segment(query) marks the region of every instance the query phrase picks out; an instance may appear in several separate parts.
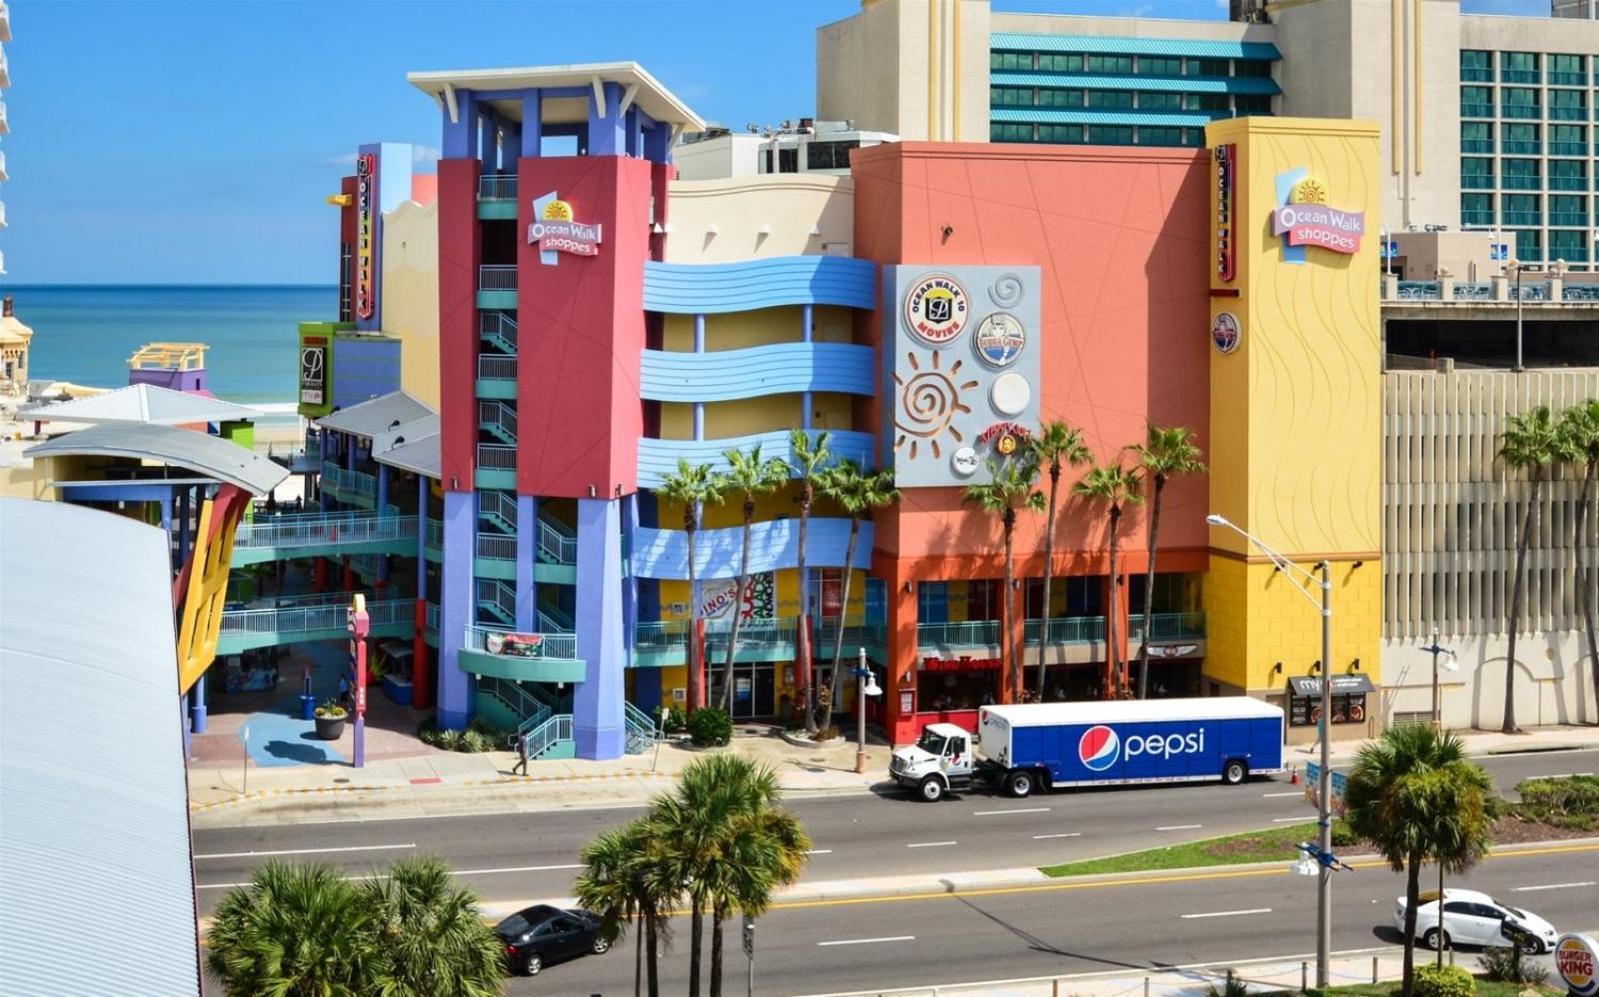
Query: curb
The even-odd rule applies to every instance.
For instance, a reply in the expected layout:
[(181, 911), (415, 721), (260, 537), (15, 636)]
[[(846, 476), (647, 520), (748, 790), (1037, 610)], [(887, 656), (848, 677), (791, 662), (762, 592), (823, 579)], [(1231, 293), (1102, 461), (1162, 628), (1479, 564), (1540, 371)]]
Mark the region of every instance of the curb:
[(517, 783), (531, 784), (590, 782), (643, 778), (674, 779), (680, 777), (678, 772), (640, 772), (603, 773), (551, 776), (527, 776), (512, 774), (503, 774), (493, 778), (470, 779), (438, 782), (355, 786), (308, 787), (260, 790), (208, 802), (189, 802), (191, 813), (262, 799), (282, 796), (415, 789), (419, 788), (500, 785)]
[(371, 792), (401, 788), (396, 786), (386, 785), (374, 785), (372, 786), (343, 786), (276, 789), (266, 789), (208, 802), (189, 801), (189, 811), (193, 813), (246, 802), (282, 796), (301, 795), (314, 795), (349, 792)]

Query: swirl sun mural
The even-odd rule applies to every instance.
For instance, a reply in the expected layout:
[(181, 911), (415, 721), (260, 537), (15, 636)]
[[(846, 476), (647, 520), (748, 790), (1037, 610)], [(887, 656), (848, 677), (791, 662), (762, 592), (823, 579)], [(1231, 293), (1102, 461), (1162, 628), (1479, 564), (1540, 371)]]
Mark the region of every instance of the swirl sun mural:
[(910, 460), (916, 460), (921, 443), (926, 443), (935, 459), (942, 457), (940, 437), (947, 433), (955, 443), (965, 443), (965, 437), (953, 423), (958, 413), (969, 413), (973, 410), (961, 400), (963, 394), (980, 385), (978, 379), (960, 380), (963, 360), (955, 360), (948, 371), (940, 370), (943, 353), (931, 352), (929, 369), (923, 370), (916, 351), (907, 351), (905, 355), (910, 372), (908, 377), (896, 372), (894, 378), (899, 391), (899, 403), (896, 409), (895, 453), (905, 450)]

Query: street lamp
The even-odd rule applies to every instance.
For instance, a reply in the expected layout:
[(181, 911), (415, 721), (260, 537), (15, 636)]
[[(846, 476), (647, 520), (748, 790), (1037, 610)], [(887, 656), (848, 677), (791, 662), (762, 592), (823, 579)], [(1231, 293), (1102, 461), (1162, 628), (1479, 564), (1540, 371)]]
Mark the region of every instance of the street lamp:
[[(1231, 529), (1264, 554), (1293, 586), (1317, 608), (1322, 618), (1321, 703), (1318, 731), (1320, 746), (1320, 765), (1318, 775), (1318, 840), (1314, 855), (1307, 850), (1302, 862), (1315, 861), (1319, 864), (1317, 922), (1317, 987), (1326, 988), (1330, 981), (1331, 908), (1330, 878), (1337, 861), (1332, 853), (1330, 804), (1331, 780), (1329, 725), (1331, 714), (1331, 596), (1330, 563), (1324, 559), (1315, 566), (1320, 572), (1320, 577), (1294, 563), (1284, 555), (1220, 515), (1212, 514), (1205, 518), (1211, 526)], [(1321, 590), (1320, 601), (1296, 574)]]
[(1418, 649), (1423, 652), (1430, 653), (1432, 657), (1432, 722), (1435, 728), (1441, 730), (1441, 704), (1439, 680), (1440, 655), (1443, 656), (1442, 665), (1443, 669), (1450, 672), (1457, 671), (1459, 667), (1456, 654), (1453, 650), (1438, 645), (1438, 632), (1435, 627), (1432, 632), (1432, 644)]
[(882, 690), (876, 683), (875, 678), (867, 665), (866, 651), (864, 647), (859, 647), (858, 664), (855, 674), (858, 680), (857, 711), (858, 715), (857, 749), (855, 770), (857, 774), (865, 774), (867, 770), (867, 757), (865, 744), (866, 712), (866, 697), (882, 695)]

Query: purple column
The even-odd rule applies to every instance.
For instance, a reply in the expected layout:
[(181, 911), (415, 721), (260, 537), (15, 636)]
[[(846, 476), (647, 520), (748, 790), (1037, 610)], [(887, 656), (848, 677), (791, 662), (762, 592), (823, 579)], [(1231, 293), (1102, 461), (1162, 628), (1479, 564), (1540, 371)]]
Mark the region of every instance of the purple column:
[(417, 479), (418, 489), (417, 571), (417, 600), (424, 602), (427, 598), (426, 542), (430, 483), (428, 478), (419, 475)]
[(478, 159), (478, 143), (479, 135), (477, 125), (478, 105), (473, 91), (457, 89), (455, 95), (457, 110), (456, 120), (451, 122), (446, 105), (443, 116), (442, 159)]
[(538, 526), (537, 517), (537, 500), (534, 496), (517, 495), (516, 574), (515, 613), (517, 630), (523, 632), (537, 632), (539, 628), (536, 616), (536, 584), (534, 578), (534, 566), (536, 562)]
[(671, 130), (669, 126), (657, 123), (652, 123), (644, 128), (643, 135), (644, 156), (651, 162), (661, 164), (668, 164), (672, 162), (671, 149)]
[(474, 682), (460, 666), (460, 653), (464, 643), (465, 632), (472, 619), (476, 505), (474, 492), (446, 492), (444, 498), (443, 527), (444, 532), (443, 575), (440, 598), (439, 654), (437, 684), (437, 723), (443, 729), (463, 729), (472, 718)]
[(577, 654), (586, 664), (584, 681), (575, 688), (573, 723), (576, 755), (580, 758), (598, 760), (620, 758), (625, 750), (623, 707), (626, 649), (623, 634), (623, 610), (621, 564), (621, 499), (578, 499), (576, 586), (577, 594)]
[(541, 156), (542, 127), (541, 108), (542, 95), (540, 90), (536, 88), (522, 90), (522, 110), (521, 157), (526, 158), (536, 158)]
[(589, 110), (587, 154), (591, 156), (612, 155), (622, 155), (626, 152), (625, 117), (620, 111), (622, 88), (619, 83), (602, 83), (603, 106), (597, 101), (591, 87), (588, 100)]
[[(622, 586), (623, 612), (623, 640), (626, 651), (625, 661), (631, 663), (634, 644), (634, 630), (638, 620), (639, 580), (632, 571), (630, 566)], [(624, 533), (622, 548), (624, 559), (630, 557), (639, 523), (639, 494), (635, 492), (621, 499), (624, 504), (622, 521)]]

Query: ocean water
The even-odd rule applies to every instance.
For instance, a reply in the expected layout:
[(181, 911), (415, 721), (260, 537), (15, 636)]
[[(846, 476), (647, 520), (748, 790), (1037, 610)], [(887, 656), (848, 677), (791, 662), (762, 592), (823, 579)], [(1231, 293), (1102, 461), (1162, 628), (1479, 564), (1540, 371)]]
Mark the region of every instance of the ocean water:
[(6, 283), (1, 290), (14, 298), (16, 317), (33, 329), (30, 380), (65, 380), (82, 385), (113, 388), (127, 384), (127, 360), (137, 348), (152, 341), (207, 343), (206, 363), (208, 388), (217, 396), (238, 403), (292, 410), (296, 397), (298, 322), (334, 320), (337, 312), (337, 286), (24, 285)]

